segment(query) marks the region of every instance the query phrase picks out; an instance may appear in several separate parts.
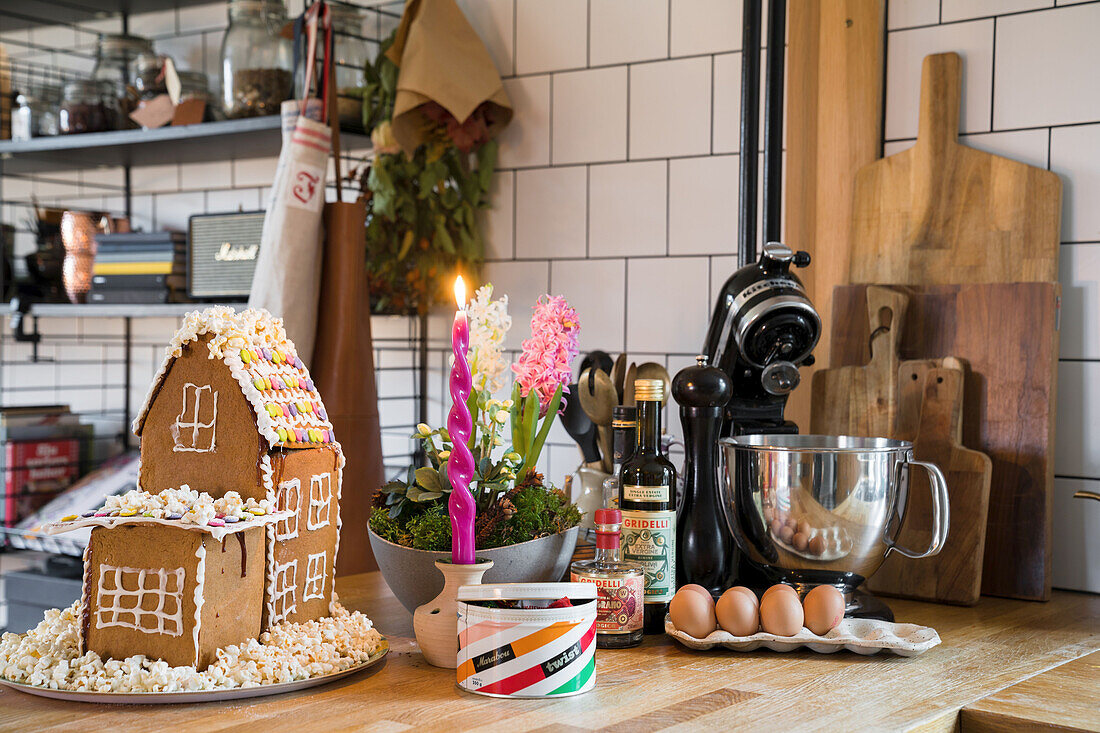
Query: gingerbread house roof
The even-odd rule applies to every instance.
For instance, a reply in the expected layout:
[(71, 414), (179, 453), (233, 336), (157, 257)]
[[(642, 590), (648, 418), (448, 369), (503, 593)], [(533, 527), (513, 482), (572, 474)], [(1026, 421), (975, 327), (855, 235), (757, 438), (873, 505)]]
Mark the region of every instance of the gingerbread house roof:
[(305, 448), (336, 442), (328, 416), (315, 385), (283, 328), (282, 321), (264, 310), (247, 309), (238, 313), (228, 306), (218, 306), (187, 314), (181, 327), (166, 348), (165, 358), (153, 382), (144, 404), (133, 424), (133, 432), (140, 436), (148, 413), (174, 360), (182, 355), (183, 347), (208, 335), (209, 358), (221, 360), (229, 369), (254, 412), (259, 433), (271, 447)]
[(228, 492), (225, 497), (214, 499), (208, 493), (195, 491), (185, 484), (178, 489), (167, 489), (154, 495), (137, 488), (121, 495), (108, 496), (103, 506), (80, 515), (68, 515), (43, 527), (46, 534), (58, 534), (86, 527), (100, 526), (110, 528), (126, 525), (157, 524), (206, 533), (219, 540), (230, 534), (288, 519), (294, 515), (292, 511), (277, 511), (272, 501), (250, 499), (245, 503), (237, 492)]

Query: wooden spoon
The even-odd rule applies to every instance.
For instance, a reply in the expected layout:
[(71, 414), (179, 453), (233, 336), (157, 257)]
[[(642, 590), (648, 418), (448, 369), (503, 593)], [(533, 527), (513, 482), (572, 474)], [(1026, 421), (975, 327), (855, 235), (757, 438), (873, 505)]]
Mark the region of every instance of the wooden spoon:
[(624, 404), (622, 398), (624, 394), (624, 384), (626, 364), (626, 354), (621, 352), (615, 360), (611, 374), (612, 383), (616, 391), (617, 404)]
[(624, 390), (622, 394), (622, 400), (621, 404), (625, 406), (635, 406), (635, 381), (637, 377), (637, 367), (632, 361), (626, 371), (624, 382)]
[(612, 418), (612, 411), (617, 403), (614, 386), (606, 373), (598, 369), (588, 368), (581, 374), (578, 383), (578, 390), (581, 406), (590, 419), (598, 426), (610, 426)]
[(654, 362), (647, 362), (638, 366), (636, 372), (636, 379), (658, 379), (662, 380), (664, 386), (663, 399), (663, 403), (668, 404), (670, 389), (671, 378), (667, 369), (661, 364)]

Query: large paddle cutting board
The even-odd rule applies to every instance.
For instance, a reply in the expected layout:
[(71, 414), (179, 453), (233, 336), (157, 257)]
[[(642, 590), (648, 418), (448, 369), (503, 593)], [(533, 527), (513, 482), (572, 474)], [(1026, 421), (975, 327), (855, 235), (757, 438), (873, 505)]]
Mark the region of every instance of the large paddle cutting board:
[[(962, 445), (988, 455), (993, 460), (982, 576), (982, 594), (1041, 600), (1050, 598), (1051, 539), (1056, 371), (1058, 347), (1057, 317), (1061, 287), (1056, 283), (1017, 283), (1011, 284), (910, 286), (898, 288), (909, 296), (899, 350), (901, 359), (931, 359), (956, 356), (970, 363), (963, 396)], [(837, 287), (834, 293), (834, 324), (846, 324), (832, 330), (832, 364), (858, 366), (869, 362), (866, 284)]]
[(1062, 182), (1055, 173), (958, 144), (961, 61), (955, 52), (926, 56), (923, 64), (918, 137), (914, 147), (862, 167), (857, 174), (853, 198), (849, 283), (931, 284), (1057, 281)]

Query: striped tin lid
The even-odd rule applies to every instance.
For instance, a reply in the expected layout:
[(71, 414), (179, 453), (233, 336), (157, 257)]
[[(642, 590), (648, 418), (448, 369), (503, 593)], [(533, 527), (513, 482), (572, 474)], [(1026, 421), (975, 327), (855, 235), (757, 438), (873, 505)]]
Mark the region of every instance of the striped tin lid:
[(558, 582), (556, 583), (507, 583), (472, 585), (461, 586), (458, 590), (457, 601), (547, 600), (554, 600), (564, 597), (575, 599), (594, 599), (597, 595), (597, 589), (594, 583)]

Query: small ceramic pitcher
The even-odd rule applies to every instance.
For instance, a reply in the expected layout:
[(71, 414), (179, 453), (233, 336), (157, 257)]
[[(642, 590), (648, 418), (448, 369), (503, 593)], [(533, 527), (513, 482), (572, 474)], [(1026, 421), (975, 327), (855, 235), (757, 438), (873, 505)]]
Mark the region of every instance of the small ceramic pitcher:
[(460, 586), (480, 584), (484, 573), (494, 566), (492, 561), (482, 560), (470, 565), (455, 564), (449, 561), (439, 560), (434, 563), (444, 577), (444, 586), (440, 594), (426, 604), (418, 607), (414, 613), (414, 633), (425, 659), (434, 666), (453, 669), (457, 667), (458, 642), (457, 595)]

